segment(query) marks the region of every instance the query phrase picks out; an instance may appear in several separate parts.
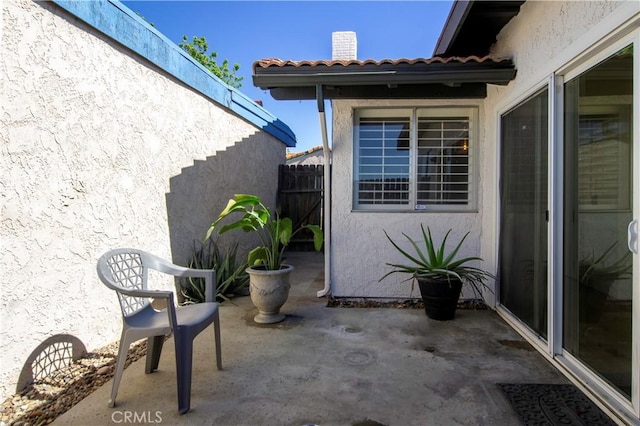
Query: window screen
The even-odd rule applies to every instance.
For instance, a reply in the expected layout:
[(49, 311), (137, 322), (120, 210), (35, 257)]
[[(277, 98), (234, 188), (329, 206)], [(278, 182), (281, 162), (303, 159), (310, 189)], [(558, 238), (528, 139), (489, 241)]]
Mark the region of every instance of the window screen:
[(468, 211), (474, 208), (474, 183), (472, 178), (473, 122), (476, 111), (472, 108), (416, 108), (403, 110), (365, 109), (356, 111), (354, 157), (354, 208), (365, 210), (437, 210)]
[(409, 204), (410, 142), (410, 121), (408, 117), (390, 117), (388, 118), (361, 118), (359, 125), (359, 142), (358, 155), (359, 159), (358, 174), (359, 178), (358, 189), (358, 200), (360, 204)]
[(467, 204), (469, 199), (469, 120), (465, 116), (456, 118), (422, 118), (418, 119), (417, 188), (417, 204), (421, 205), (438, 204)]

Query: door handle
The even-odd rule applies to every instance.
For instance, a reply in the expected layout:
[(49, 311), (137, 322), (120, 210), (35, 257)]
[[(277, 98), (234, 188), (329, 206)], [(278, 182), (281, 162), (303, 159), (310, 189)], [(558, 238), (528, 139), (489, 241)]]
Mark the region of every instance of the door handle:
[(638, 220), (632, 220), (628, 226), (628, 246), (629, 250), (635, 254), (638, 254)]

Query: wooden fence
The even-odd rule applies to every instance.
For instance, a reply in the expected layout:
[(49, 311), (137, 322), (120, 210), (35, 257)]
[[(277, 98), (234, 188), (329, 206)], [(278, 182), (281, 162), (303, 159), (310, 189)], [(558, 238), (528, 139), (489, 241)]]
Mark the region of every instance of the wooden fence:
[[(279, 165), (278, 205), (282, 216), (290, 217), (295, 228), (307, 224), (314, 224), (323, 227), (323, 181), (324, 165)], [(307, 251), (314, 250), (312, 232), (303, 230), (294, 236), (289, 246), (289, 250), (298, 251)]]

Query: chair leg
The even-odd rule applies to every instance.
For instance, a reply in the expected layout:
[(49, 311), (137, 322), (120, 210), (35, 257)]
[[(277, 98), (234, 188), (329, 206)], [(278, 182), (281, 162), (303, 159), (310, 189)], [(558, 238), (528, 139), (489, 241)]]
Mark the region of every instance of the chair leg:
[(146, 362), (145, 373), (149, 374), (156, 370), (157, 370), (160, 358), (165, 336), (161, 335), (159, 336), (152, 336), (148, 338), (147, 343), (147, 349)]
[(216, 313), (216, 317), (214, 321), (215, 344), (216, 350), (216, 361), (218, 370), (222, 370), (221, 349), (221, 337), (220, 330), (219, 315), (220, 314)]
[(119, 386), (123, 373), (128, 353), (129, 346), (130, 344), (126, 338), (125, 332), (121, 337), (114, 375), (112, 388), (111, 397), (108, 403), (110, 408), (114, 408), (117, 394)]
[(179, 413), (184, 414), (188, 412), (190, 408), (191, 384), (192, 367), (193, 339), (191, 336), (184, 336), (179, 332), (174, 332), (174, 336), (176, 360), (177, 388)]

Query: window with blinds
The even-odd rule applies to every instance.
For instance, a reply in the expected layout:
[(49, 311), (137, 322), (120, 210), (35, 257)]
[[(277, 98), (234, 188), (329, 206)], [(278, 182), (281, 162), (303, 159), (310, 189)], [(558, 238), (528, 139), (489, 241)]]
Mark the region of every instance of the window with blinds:
[(600, 114), (584, 115), (579, 118), (578, 143), (578, 194), (580, 210), (615, 210), (619, 211), (631, 209), (630, 187), (627, 182), (631, 171), (631, 143), (628, 128), (624, 123), (625, 119), (629, 120), (630, 112), (619, 106), (617, 114)]
[(397, 110), (360, 110), (356, 112), (354, 156), (355, 177), (354, 196), (354, 209), (369, 210), (408, 210), (429, 211), (440, 210), (467, 211), (474, 208), (474, 186), (471, 175), (471, 164), (473, 148), (473, 124), (474, 110), (470, 108), (416, 108)]

